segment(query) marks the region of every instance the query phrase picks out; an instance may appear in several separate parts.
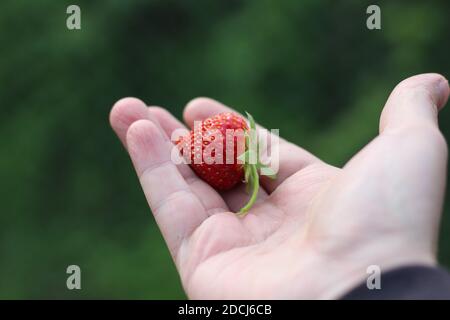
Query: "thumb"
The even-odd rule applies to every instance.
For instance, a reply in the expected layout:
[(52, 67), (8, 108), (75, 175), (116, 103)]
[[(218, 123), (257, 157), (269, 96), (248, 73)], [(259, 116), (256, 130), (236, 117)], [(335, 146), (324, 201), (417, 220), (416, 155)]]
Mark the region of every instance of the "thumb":
[(430, 73), (418, 75), (408, 78), (397, 85), (391, 94), (383, 110), (380, 121), (380, 133), (386, 131), (402, 129), (413, 126), (418, 126), (429, 125), (437, 127), (437, 113), (446, 104), (449, 94), (449, 85), (447, 80), (439, 74)]

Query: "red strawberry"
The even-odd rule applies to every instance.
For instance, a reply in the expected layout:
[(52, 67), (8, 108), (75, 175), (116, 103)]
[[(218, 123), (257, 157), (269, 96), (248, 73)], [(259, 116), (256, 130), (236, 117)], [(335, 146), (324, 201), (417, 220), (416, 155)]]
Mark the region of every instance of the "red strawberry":
[[(250, 201), (245, 207), (241, 209), (241, 213), (248, 211), (255, 201), (259, 187), (259, 180), (257, 169), (261, 166), (258, 161), (256, 164), (249, 164), (250, 131), (245, 119), (234, 113), (229, 112), (216, 115), (197, 123), (188, 135), (179, 139), (176, 143), (182, 154), (188, 162), (197, 175), (217, 190), (229, 190), (239, 183), (244, 181), (250, 183), (252, 194)], [(250, 128), (254, 129), (254, 122), (249, 114), (249, 118)]]

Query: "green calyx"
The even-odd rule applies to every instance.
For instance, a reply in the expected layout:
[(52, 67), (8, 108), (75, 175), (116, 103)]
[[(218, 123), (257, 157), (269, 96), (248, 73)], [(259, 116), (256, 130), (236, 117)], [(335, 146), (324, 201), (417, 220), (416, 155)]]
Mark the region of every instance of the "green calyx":
[[(247, 112), (246, 112), (250, 130), (246, 132), (245, 139), (246, 151), (239, 156), (238, 159), (243, 162), (244, 172), (244, 181), (247, 185), (247, 192), (251, 194), (249, 200), (245, 206), (241, 208), (237, 214), (240, 216), (245, 216), (254, 204), (256, 201), (260, 185), (259, 182), (259, 175), (258, 171), (262, 168), (265, 168), (266, 172), (271, 169), (266, 165), (261, 163), (259, 154), (260, 154), (255, 122), (252, 116)], [(273, 179), (277, 178), (274, 174), (268, 176)]]

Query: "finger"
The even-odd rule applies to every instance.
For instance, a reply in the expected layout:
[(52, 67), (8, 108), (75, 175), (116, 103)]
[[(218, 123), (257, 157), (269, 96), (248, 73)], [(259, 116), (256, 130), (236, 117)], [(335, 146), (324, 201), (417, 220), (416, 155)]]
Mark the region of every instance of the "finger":
[[(249, 194), (246, 192), (244, 184), (228, 191), (219, 193), (202, 180), (186, 165), (180, 167), (185, 170), (180, 170), (187, 181), (190, 182), (191, 187), (203, 202), (208, 211), (209, 214), (230, 210), (237, 213), (249, 200)], [(150, 107), (149, 110), (151, 117), (157, 120), (168, 136), (175, 130), (185, 126), (182, 124), (165, 109), (158, 107)], [(267, 198), (267, 194), (263, 189), (258, 194), (257, 203)]]
[[(352, 183), (348, 185), (349, 190), (370, 190), (374, 188), (383, 190), (379, 197), (374, 198), (371, 192), (358, 192), (359, 196), (352, 198), (351, 207), (344, 215), (358, 213), (358, 216), (342, 217), (341, 212), (336, 222), (355, 220), (381, 213), (370, 210), (366, 203), (375, 203), (384, 205), (383, 217), (390, 220), (397, 231), (403, 228), (411, 236), (410, 241), (431, 253), (434, 247), (444, 199), (447, 161), (447, 145), (445, 139), (439, 130), (437, 120), (438, 111), (445, 105), (449, 95), (448, 80), (437, 74), (422, 74), (407, 79), (398, 84), (389, 97), (383, 110), (380, 121), (380, 135), (374, 139), (346, 164), (343, 175), (339, 178), (344, 182), (347, 177), (353, 177)], [(412, 234), (410, 230), (421, 230)], [(333, 191), (339, 197), (340, 191)], [(395, 193), (395, 197), (385, 197)], [(333, 195), (335, 202), (340, 200)]]
[(449, 93), (449, 87), (448, 82), (442, 75), (430, 73), (431, 74), (423, 74), (411, 77), (398, 84), (390, 96), (383, 110), (380, 121), (380, 132), (382, 133), (387, 131), (403, 129), (410, 127), (423, 127), (425, 126), (437, 128), (437, 116), (438, 112), (445, 104), (448, 99)]
[(130, 98), (124, 98), (116, 102), (111, 110), (109, 118), (111, 126), (125, 147), (126, 149), (126, 134), (130, 125), (134, 122), (141, 119), (147, 119), (148, 115), (147, 113), (148, 111), (145, 103), (138, 99), (129, 97)]
[(193, 192), (172, 161), (170, 156), (171, 152), (161, 131), (155, 124), (148, 120), (138, 120), (130, 126), (127, 133), (126, 140), (129, 152), (147, 200), (152, 211), (173, 256), (176, 257), (179, 248), (183, 240), (187, 238), (208, 216), (201, 202)]
[[(174, 130), (186, 127), (162, 107), (147, 107), (145, 103), (135, 98), (125, 98), (118, 101), (114, 106), (110, 114), (110, 121), (114, 130), (122, 142), (126, 147), (126, 133), (131, 124), (138, 120), (145, 119), (151, 119), (162, 128), (165, 133), (164, 137), (169, 148), (172, 145), (168, 138)], [(190, 186), (192, 190), (200, 199), (206, 210), (209, 215), (219, 212), (229, 211), (228, 207), (220, 195), (212, 188), (207, 184), (198, 178), (187, 165), (179, 164), (177, 168)]]
[[(439, 111), (445, 104), (449, 95), (449, 88), (447, 80), (442, 75), (429, 73), (417, 75), (404, 80), (395, 87), (387, 101), (380, 117), (380, 135), (366, 146), (344, 166), (351, 167), (359, 163), (372, 163), (368, 159), (375, 159), (379, 162), (387, 156), (400, 162), (398, 171), (409, 169), (411, 164), (418, 161), (424, 164), (433, 164), (433, 170), (440, 168), (446, 161), (447, 146), (444, 138), (438, 127), (437, 116)], [(389, 163), (388, 167), (392, 170), (395, 166)], [(417, 178), (417, 173), (412, 176)]]
[[(186, 166), (190, 173), (183, 173), (183, 175), (193, 191), (202, 202), (210, 215), (212, 210), (211, 208), (217, 208), (212, 212), (217, 213), (229, 210), (237, 212), (249, 201), (249, 195), (244, 184), (240, 184), (231, 190), (223, 192), (219, 195), (215, 190), (206, 183), (197, 177), (190, 168)], [(264, 205), (264, 201), (268, 196), (264, 190), (260, 190), (257, 200), (249, 214), (244, 221), (247, 229), (256, 238), (269, 234), (277, 226), (280, 219), (280, 210), (276, 208), (272, 207), (268, 204)], [(149, 111), (151, 115), (150, 118), (158, 121), (168, 136), (174, 131), (185, 126), (174, 117), (165, 109), (158, 107), (150, 107)], [(242, 232), (239, 237), (243, 236)], [(231, 233), (228, 237), (232, 237)], [(222, 208), (228, 208), (227, 210)]]
[(170, 138), (175, 130), (182, 129), (187, 129), (183, 123), (173, 116), (170, 112), (165, 109), (161, 107), (155, 106), (149, 106), (148, 110), (150, 119), (158, 120), (157, 121), (166, 135)]
[[(193, 193), (200, 199), (208, 214), (209, 215), (221, 212), (228, 211), (229, 209), (223, 198), (219, 194), (219, 193), (205, 182), (199, 178), (197, 176), (187, 164), (180, 164), (176, 166), (185, 180), (189, 185)], [(173, 145), (169, 138), (176, 129), (186, 129), (184, 125), (173, 116), (165, 109), (158, 107), (149, 107), (148, 110), (149, 114), (149, 118), (158, 124), (162, 130), (163, 135), (169, 147)]]
[[(320, 160), (305, 150), (285, 140), (280, 138), (278, 150), (279, 154), (279, 169), (277, 173), (277, 178), (273, 180), (265, 176), (261, 176), (261, 184), (268, 193), (273, 192), (282, 182), (293, 174), (312, 164), (320, 162)], [(219, 113), (226, 112), (236, 112), (236, 111), (212, 99), (206, 98), (196, 98), (186, 105), (183, 115), (186, 122), (189, 126), (193, 126), (194, 120), (201, 120)], [(259, 132), (267, 130), (260, 126), (257, 126)], [(271, 146), (269, 137), (267, 146), (270, 150)]]

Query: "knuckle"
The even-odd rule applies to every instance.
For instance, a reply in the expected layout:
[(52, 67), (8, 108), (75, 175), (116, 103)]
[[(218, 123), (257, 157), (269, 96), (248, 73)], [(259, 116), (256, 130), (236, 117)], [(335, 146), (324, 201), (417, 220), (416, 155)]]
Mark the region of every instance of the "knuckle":
[(399, 98), (404, 101), (413, 102), (421, 101), (432, 105), (438, 105), (438, 101), (439, 97), (436, 93), (433, 82), (422, 82), (410, 81), (410, 79), (406, 79), (401, 82), (396, 86), (394, 90), (395, 96)]

